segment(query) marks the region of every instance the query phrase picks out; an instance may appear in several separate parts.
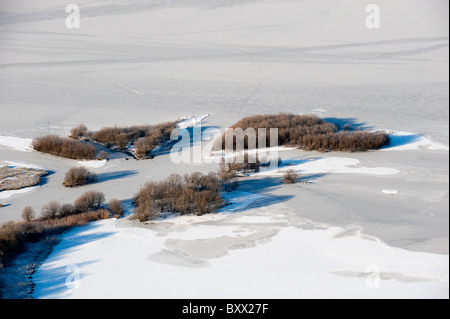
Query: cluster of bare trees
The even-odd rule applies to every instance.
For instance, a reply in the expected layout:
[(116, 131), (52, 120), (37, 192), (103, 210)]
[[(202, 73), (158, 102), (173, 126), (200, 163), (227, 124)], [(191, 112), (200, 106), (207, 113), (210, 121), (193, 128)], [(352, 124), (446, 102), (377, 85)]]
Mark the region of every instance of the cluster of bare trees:
[[(47, 220), (68, 217), (66, 216), (81, 214), (86, 212), (99, 210), (105, 201), (105, 195), (101, 192), (94, 191), (90, 191), (83, 194), (77, 199), (75, 200), (74, 204), (61, 204), (56, 201), (52, 201), (44, 205), (41, 210), (41, 215), (40, 219)], [(25, 221), (31, 221), (36, 219), (36, 213), (32, 207), (28, 206), (23, 210), (22, 217)]]
[(84, 225), (95, 220), (110, 218), (110, 210), (103, 208), (105, 198), (103, 193), (91, 191), (84, 194), (72, 204), (65, 204), (61, 205), (59, 202), (53, 201), (43, 206), (40, 217), (36, 217), (36, 213), (34, 209), (29, 206), (24, 209), (22, 213), (23, 222), (9, 222), (0, 226), (0, 269), (4, 263), (17, 254), (23, 251), (27, 243), (31, 243), (60, 234), (72, 227)]
[(54, 135), (48, 135), (33, 139), (32, 145), (35, 150), (41, 152), (64, 157), (68, 158), (81, 160), (82, 159), (87, 160), (91, 160), (96, 158), (97, 152), (97, 148), (92, 144), (68, 138), (64, 138)]
[[(232, 126), (233, 130), (239, 128), (244, 131), (250, 128), (257, 134), (259, 129), (266, 128), (266, 145), (270, 145), (270, 128), (278, 128), (278, 145), (282, 145), (297, 146), (305, 150), (328, 151), (344, 151), (355, 152), (373, 150), (378, 149), (390, 142), (387, 133), (360, 131), (347, 126), (345, 131), (339, 131), (338, 127), (334, 124), (326, 121), (314, 115), (298, 115), (281, 113), (277, 114), (260, 115), (247, 117), (242, 119)], [(248, 140), (245, 136), (244, 145), (245, 150), (249, 147)], [(225, 147), (225, 133), (222, 137), (222, 147)], [(260, 136), (256, 137), (256, 147), (260, 147), (258, 143)], [(236, 137), (234, 140), (234, 148), (236, 148)]]
[(296, 144), (301, 146), (304, 149), (309, 151), (314, 150), (325, 152), (330, 151), (365, 152), (366, 151), (379, 149), (389, 143), (389, 138), (386, 133), (378, 132), (354, 131), (346, 132), (340, 132), (318, 135), (306, 135), (302, 137), (298, 137)]
[(182, 176), (174, 173), (165, 180), (161, 182), (150, 182), (144, 185), (134, 198), (135, 209), (135, 213), (133, 217), (142, 222), (148, 220), (157, 218), (163, 213), (194, 214), (198, 216), (209, 213), (214, 213), (226, 203), (220, 195), (224, 182), (220, 174), (212, 172), (206, 175), (198, 172)]
[(93, 140), (99, 143), (101, 143), (111, 148), (125, 149), (129, 146), (134, 146), (135, 151), (137, 158), (146, 158), (151, 151), (159, 144), (164, 144), (165, 142), (170, 140), (170, 136), (173, 130), (176, 129), (176, 122), (167, 122), (162, 124), (138, 126), (124, 127), (106, 127), (94, 132), (88, 132), (82, 127), (75, 128), (73, 133), (71, 135), (78, 138), (88, 136)]

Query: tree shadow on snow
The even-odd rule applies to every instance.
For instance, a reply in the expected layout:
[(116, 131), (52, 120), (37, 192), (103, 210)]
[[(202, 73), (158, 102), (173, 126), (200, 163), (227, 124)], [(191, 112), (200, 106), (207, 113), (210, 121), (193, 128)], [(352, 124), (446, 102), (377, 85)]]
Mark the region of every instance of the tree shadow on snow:
[[(202, 126), (200, 132), (200, 139), (196, 139), (194, 132), (194, 128), (180, 129), (180, 135), (177, 139), (166, 142), (165, 145), (157, 150), (152, 151), (150, 157), (152, 157), (170, 154), (174, 146), (179, 143), (185, 143), (179, 145), (183, 147), (183, 148), (188, 149), (197, 146), (205, 140), (203, 140), (205, 131), (214, 129), (215, 130), (219, 129), (219, 127), (213, 126)], [(186, 139), (185, 141), (182, 141), (182, 137), (182, 133)], [(187, 140), (187, 133), (189, 136)]]
[(355, 118), (341, 118), (331, 117), (329, 118), (324, 118), (322, 119), (326, 121), (335, 124), (338, 130), (345, 130), (354, 131), (355, 129), (364, 130), (369, 129), (373, 129), (373, 127), (367, 126), (367, 123), (361, 122), (360, 122)]
[(423, 138), (421, 135), (417, 134), (413, 134), (409, 135), (405, 135), (401, 136), (397, 135), (389, 135), (389, 143), (384, 147), (381, 149), (388, 149), (396, 147), (403, 146), (414, 143), (418, 141)]
[(124, 170), (122, 171), (109, 172), (97, 174), (97, 183), (100, 183), (109, 181), (117, 179), (120, 179), (135, 175), (139, 172), (135, 170)]

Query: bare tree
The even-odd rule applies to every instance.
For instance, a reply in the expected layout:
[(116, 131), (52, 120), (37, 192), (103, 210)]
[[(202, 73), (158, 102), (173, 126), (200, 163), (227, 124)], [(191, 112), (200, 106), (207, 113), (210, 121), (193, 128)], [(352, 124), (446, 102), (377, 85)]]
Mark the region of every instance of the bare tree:
[(103, 204), (105, 200), (105, 197), (103, 193), (94, 191), (90, 191), (81, 195), (75, 202), (75, 207), (78, 212), (86, 212), (92, 210), (99, 209)]
[(51, 202), (43, 206), (41, 212), (41, 216), (45, 219), (53, 219), (57, 217), (60, 209), (60, 203), (59, 203), (56, 201), (51, 201)]
[(23, 211), (21, 216), (25, 221), (30, 222), (34, 220), (36, 216), (36, 214), (34, 210), (31, 206), (26, 206)]

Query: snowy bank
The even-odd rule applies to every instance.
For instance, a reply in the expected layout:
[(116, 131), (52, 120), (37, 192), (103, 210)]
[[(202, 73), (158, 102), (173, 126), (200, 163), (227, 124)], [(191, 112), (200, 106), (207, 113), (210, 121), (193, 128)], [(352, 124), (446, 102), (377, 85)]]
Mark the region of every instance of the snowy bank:
[(15, 149), (16, 150), (25, 152), (33, 150), (32, 145), (32, 139), (7, 136), (0, 135), (0, 146), (3, 146)]

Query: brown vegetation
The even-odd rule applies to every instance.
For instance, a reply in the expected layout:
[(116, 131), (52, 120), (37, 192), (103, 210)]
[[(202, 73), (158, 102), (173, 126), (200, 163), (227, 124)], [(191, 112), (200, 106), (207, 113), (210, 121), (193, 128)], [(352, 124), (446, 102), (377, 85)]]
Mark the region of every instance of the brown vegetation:
[[(232, 126), (233, 129), (240, 128), (244, 131), (249, 128), (253, 128), (257, 134), (260, 128), (266, 128), (266, 146), (270, 146), (270, 128), (278, 128), (278, 145), (296, 146), (309, 151), (315, 150), (324, 152), (329, 151), (340, 151), (359, 152), (378, 149), (387, 144), (389, 140), (387, 133), (376, 132), (360, 131), (346, 126), (344, 131), (339, 131), (338, 127), (334, 124), (326, 121), (314, 115), (299, 115), (280, 113), (282, 114), (262, 115), (253, 116), (244, 118)], [(244, 139), (244, 148), (248, 150), (248, 138)], [(222, 137), (222, 148), (225, 148), (225, 133)], [(236, 137), (234, 137), (234, 150), (236, 147)], [(258, 144), (258, 136), (256, 142), (256, 147), (260, 147)]]
[(98, 160), (105, 160), (109, 158), (109, 156), (108, 152), (104, 151), (100, 151), (97, 157)]
[(82, 160), (80, 159), (89, 160), (95, 159), (97, 154), (97, 150), (95, 146), (89, 143), (71, 139), (69, 138), (64, 138), (54, 135), (48, 135), (46, 136), (38, 137), (33, 140), (32, 144), (35, 150), (41, 152), (64, 157), (68, 158)]
[(95, 191), (90, 191), (81, 195), (75, 202), (75, 207), (77, 211), (85, 211), (83, 212), (99, 209), (101, 205), (103, 205), (105, 201), (105, 197), (103, 193)]
[(12, 167), (4, 166), (0, 168), (0, 191), (9, 190), (16, 190), (37, 185), (41, 182), (41, 177), (48, 175), (48, 172), (43, 170), (20, 167)]
[(109, 209), (115, 218), (119, 218), (123, 215), (124, 211), (124, 209), (123, 205), (121, 201), (116, 199), (113, 199), (108, 202)]
[(21, 216), (26, 222), (30, 222), (35, 219), (36, 215), (36, 214), (34, 210), (31, 206), (26, 206), (23, 211)]
[(171, 132), (177, 127), (175, 122), (169, 122), (155, 125), (134, 126), (128, 127), (107, 127), (103, 128), (98, 131), (88, 133), (94, 141), (101, 143), (111, 148), (117, 148), (121, 150), (127, 148), (128, 146), (133, 147), (137, 158), (146, 158), (153, 149), (159, 144), (163, 144), (170, 140)]
[(133, 217), (141, 221), (158, 218), (162, 213), (194, 214), (198, 216), (209, 213), (214, 213), (226, 203), (220, 195), (223, 185), (223, 181), (220, 175), (212, 172), (206, 175), (196, 172), (191, 174), (187, 174), (183, 177), (177, 174), (173, 174), (164, 181), (160, 182), (150, 182), (144, 185), (138, 193), (134, 196), (135, 212)]
[(84, 225), (92, 221), (100, 219), (106, 219), (110, 217), (110, 214), (108, 210), (101, 209), (94, 211), (79, 213), (70, 216), (47, 219), (42, 218), (29, 221), (17, 222), (10, 222), (0, 226), (0, 269), (8, 255), (21, 252), (21, 250), (26, 242), (35, 242), (48, 236), (60, 234), (72, 227), (77, 226)]
[[(79, 210), (70, 204), (61, 205), (57, 202), (52, 202), (44, 206), (42, 210), (43, 216), (40, 218), (35, 218), (35, 214), (33, 208), (29, 207), (25, 208), (22, 214), (24, 221), (20, 222), (9, 222), (0, 226), (0, 270), (5, 265), (11, 262), (13, 258), (27, 249), (27, 245), (33, 243), (57, 236), (73, 227), (84, 225), (92, 221), (110, 218), (110, 212), (105, 209), (101, 209), (99, 203), (103, 203), (104, 197), (103, 193), (90, 192), (95, 194), (95, 196), (90, 195), (89, 198), (95, 198), (95, 200), (86, 206), (95, 207), (96, 209)], [(0, 273), (0, 298), (4, 287), (4, 283)], [(30, 265), (31, 268), (36, 265)]]
[(288, 169), (283, 175), (282, 182), (285, 184), (293, 184), (297, 183), (297, 182), (299, 178), (299, 174), (294, 171), (293, 169)]
[(51, 202), (43, 206), (41, 211), (41, 215), (43, 219), (53, 219), (57, 217), (60, 209), (60, 203), (59, 203), (56, 201), (51, 201)]
[(72, 168), (66, 173), (64, 182), (64, 186), (67, 187), (73, 187), (82, 186), (91, 183), (95, 182), (97, 175), (82, 167), (75, 167), (77, 168)]
[(77, 139), (83, 138), (88, 136), (88, 131), (87, 127), (83, 124), (81, 124), (71, 129), (69, 136), (70, 138)]

